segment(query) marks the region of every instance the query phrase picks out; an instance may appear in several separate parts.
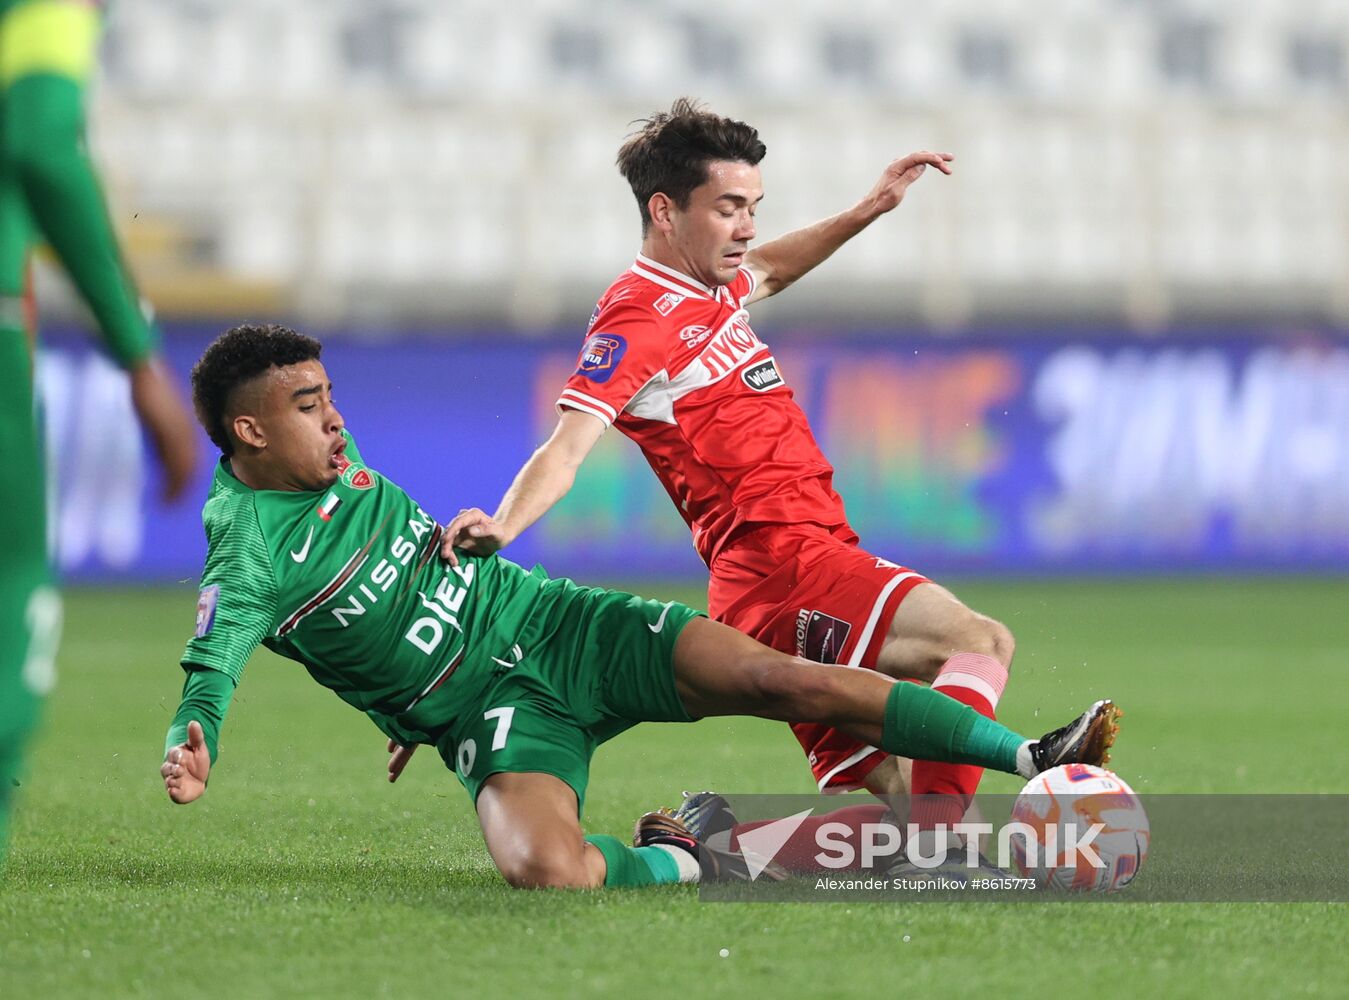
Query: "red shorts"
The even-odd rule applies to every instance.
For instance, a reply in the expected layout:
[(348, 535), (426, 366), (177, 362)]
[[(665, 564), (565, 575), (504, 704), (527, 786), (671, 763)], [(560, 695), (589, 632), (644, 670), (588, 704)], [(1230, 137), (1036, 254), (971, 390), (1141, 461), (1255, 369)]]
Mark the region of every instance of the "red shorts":
[[(918, 573), (875, 556), (858, 547), (858, 536), (845, 526), (831, 530), (812, 525), (768, 525), (732, 541), (713, 561), (709, 588), (709, 613), (715, 618), (776, 649), (822, 663), (874, 668), (890, 624), (901, 601), (915, 586), (928, 581)], [(864, 777), (884, 758), (885, 752), (825, 725), (796, 722), (790, 726), (806, 752), (820, 790), (832, 792), (862, 787)]]

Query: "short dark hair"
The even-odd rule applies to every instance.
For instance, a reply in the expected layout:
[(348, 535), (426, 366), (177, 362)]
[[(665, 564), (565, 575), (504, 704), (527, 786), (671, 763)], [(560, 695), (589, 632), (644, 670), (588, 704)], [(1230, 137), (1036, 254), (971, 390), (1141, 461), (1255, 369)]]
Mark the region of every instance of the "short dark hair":
[(212, 440), (226, 457), (233, 455), (234, 445), (226, 427), (225, 414), (231, 398), (237, 389), (273, 367), (282, 367), (319, 359), (322, 348), (318, 341), (276, 324), (242, 324), (229, 329), (210, 344), (191, 372), (193, 400), (198, 418)]
[(767, 149), (756, 129), (745, 123), (714, 114), (690, 98), (679, 98), (668, 112), (660, 112), (636, 123), (638, 130), (628, 136), (618, 153), (617, 166), (629, 183), (640, 208), (644, 236), (651, 223), (647, 202), (657, 192), (667, 194), (681, 209), (686, 208), (693, 190), (707, 181), (709, 163), (716, 161), (740, 161), (754, 166), (763, 159)]

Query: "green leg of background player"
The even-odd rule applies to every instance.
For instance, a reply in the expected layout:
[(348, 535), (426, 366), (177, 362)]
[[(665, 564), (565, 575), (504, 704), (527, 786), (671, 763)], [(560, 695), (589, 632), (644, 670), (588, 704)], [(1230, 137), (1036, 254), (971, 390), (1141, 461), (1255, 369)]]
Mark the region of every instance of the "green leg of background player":
[[(36, 698), (50, 686), (50, 661), (60, 617), (60, 602), (51, 586), (47, 564), (42, 458), (32, 398), (32, 367), (22, 308), (25, 259), (39, 227), (97, 320), (107, 346), (122, 366), (137, 370), (138, 412), (149, 421), (160, 452), (170, 469), (171, 489), (181, 489), (191, 471), (193, 449), (188, 419), (159, 366), (141, 364), (154, 356), (157, 335), (141, 312), (138, 297), (124, 267), (97, 177), (84, 143), (84, 98), (97, 51), (99, 5), (33, 0), (0, 0), (0, 341), (0, 508), (5, 512), (5, 551), (0, 554), (0, 768), (12, 768), (36, 710)], [(0, 796), (0, 810), (10, 786)]]
[[(27, 214), (10, 165), (0, 156), (0, 469), (0, 508), (4, 513), (3, 543), (0, 547), (0, 859), (5, 854), (7, 822), (25, 743), (38, 715), (39, 689), (49, 686), (50, 672), (43, 661), (43, 649), (33, 658), (33, 630), (39, 618), (49, 618), (56, 601), (47, 560), (44, 473), (33, 395), (33, 365), (29, 339), (24, 328), (23, 296), (30, 229)], [(3, 125), (4, 105), (0, 102), (0, 121)]]
[[(0, 832), (4, 829), (23, 747), (36, 718), (40, 693), (51, 685), (49, 634), (59, 618), (59, 601), (51, 585), (47, 561), (43, 477), (33, 408), (30, 364), (26, 339), (18, 329), (0, 328), (0, 457), (4, 471), (0, 475), (0, 507), (4, 512), (4, 544), (0, 546), (0, 784)], [(0, 856), (5, 844), (0, 840)]]

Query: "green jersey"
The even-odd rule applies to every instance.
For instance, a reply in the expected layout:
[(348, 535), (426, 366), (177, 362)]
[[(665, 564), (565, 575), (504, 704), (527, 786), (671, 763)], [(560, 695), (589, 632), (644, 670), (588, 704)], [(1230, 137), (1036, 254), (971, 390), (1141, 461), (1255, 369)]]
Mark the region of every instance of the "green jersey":
[[(222, 459), (202, 514), (209, 545), (193, 638), (187, 644), (181, 663), (220, 671), (238, 683), (245, 661), (259, 644), (304, 665), (314, 679), (369, 715), (390, 735), (405, 741), (433, 741), (455, 714), (456, 704), (482, 684), (528, 620), (545, 577), (499, 558), (462, 554), (456, 568), (438, 558), (443, 528), (397, 485), (366, 466), (348, 434), (347, 463), (338, 480), (321, 492), (256, 491), (239, 481)], [(454, 685), (444, 684), (455, 673), (460, 677)]]
[(595, 747), (640, 722), (690, 721), (675, 680), (674, 649), (683, 629), (699, 613), (676, 602), (660, 602), (547, 577), (540, 567), (528, 572), (499, 556), (479, 557), (460, 551), (457, 568), (439, 559), (443, 529), (397, 485), (367, 467), (346, 431), (345, 465), (333, 485), (319, 492), (257, 491), (240, 482), (222, 460), (202, 514), (209, 544), (194, 634), (181, 659), (188, 672), (182, 699), (166, 738), (166, 751), (185, 742), (190, 722), (199, 722), (212, 760), (216, 757), (218, 733), (246, 661), (259, 644), (303, 664), (314, 679), (369, 716), (384, 733), (404, 745), (433, 744), (474, 798), (491, 776), (502, 771), (550, 773), (569, 784), (582, 804)]

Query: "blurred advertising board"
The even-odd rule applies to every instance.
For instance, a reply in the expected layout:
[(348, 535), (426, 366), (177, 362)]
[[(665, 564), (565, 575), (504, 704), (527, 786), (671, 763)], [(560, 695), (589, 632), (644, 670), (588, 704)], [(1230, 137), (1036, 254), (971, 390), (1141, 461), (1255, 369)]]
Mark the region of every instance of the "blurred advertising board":
[[(1206, 338), (1169, 341), (1106, 336), (942, 339), (878, 334), (783, 339), (773, 352), (836, 470), (835, 483), (868, 550), (926, 572), (1101, 573), (1200, 571), (1339, 571), (1349, 564), (1349, 347), (1328, 338)], [(338, 404), (370, 465), (392, 477), (442, 521), (468, 505), (493, 509), (516, 471), (552, 427), (557, 390), (575, 365), (579, 343), (478, 335), (453, 340), (411, 335), (373, 341), (330, 333), (323, 352)], [(203, 468), (193, 502), (168, 509), (157, 500), (157, 472), (136, 431), (124, 380), (108, 362), (77, 337), (48, 338), (40, 365), (60, 564), (67, 580), (195, 580), (205, 551), (198, 510), (210, 476)], [(507, 551), (512, 559), (585, 581), (697, 576), (704, 571), (681, 520), (633, 443), (611, 430), (586, 462), (569, 497)], [(212, 331), (179, 329), (167, 340), (170, 359), (185, 378)]]

